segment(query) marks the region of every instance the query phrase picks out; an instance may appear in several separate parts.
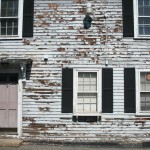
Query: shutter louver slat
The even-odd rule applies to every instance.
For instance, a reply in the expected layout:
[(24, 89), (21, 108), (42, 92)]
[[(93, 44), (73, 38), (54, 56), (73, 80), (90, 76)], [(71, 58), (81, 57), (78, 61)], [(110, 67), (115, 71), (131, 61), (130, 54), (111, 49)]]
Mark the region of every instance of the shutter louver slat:
[(23, 16), (23, 34), (22, 32), (23, 37), (33, 37), (33, 21), (34, 7), (34, 0), (24, 0)]
[(135, 113), (135, 108), (136, 104), (135, 99), (135, 68), (124, 68), (124, 112), (127, 113)]
[(133, 14), (133, 0), (122, 0), (122, 6), (123, 20), (123, 37), (134, 37), (134, 21), (133, 17), (134, 19)]
[(107, 69), (102, 69), (102, 113), (113, 113), (113, 69), (111, 68), (105, 68)]
[(61, 106), (62, 110), (62, 113), (72, 113), (73, 111), (73, 69), (71, 68), (63, 68), (62, 71), (62, 108)]

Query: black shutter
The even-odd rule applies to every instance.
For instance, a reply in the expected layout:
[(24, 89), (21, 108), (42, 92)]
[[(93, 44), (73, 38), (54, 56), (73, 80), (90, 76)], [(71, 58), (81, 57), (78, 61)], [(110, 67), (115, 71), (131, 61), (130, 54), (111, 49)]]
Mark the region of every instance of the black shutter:
[(72, 113), (73, 111), (73, 69), (71, 68), (63, 68), (62, 71), (62, 113)]
[(113, 113), (113, 69), (111, 68), (103, 68), (102, 71), (102, 113)]
[(124, 68), (124, 112), (127, 113), (135, 113), (135, 108), (136, 104), (135, 99), (135, 68)]
[(133, 0), (122, 0), (122, 6), (123, 20), (123, 37), (134, 37), (134, 21), (133, 17), (134, 19), (133, 14)]
[(33, 21), (34, 7), (34, 0), (24, 0), (23, 16), (23, 37), (33, 37)]

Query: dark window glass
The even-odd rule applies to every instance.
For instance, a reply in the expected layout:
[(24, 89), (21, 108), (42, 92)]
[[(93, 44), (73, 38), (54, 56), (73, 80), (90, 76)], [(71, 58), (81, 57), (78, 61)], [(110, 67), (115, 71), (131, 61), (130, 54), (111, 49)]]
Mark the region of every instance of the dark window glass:
[(18, 0), (1, 0), (1, 16), (4, 17), (17, 17), (18, 15)]
[[(19, 0), (0, 0), (1, 2), (1, 14), (0, 12), (2, 18), (0, 20), (0, 35), (18, 35), (18, 6)], [(9, 18), (10, 16), (11, 18), (11, 19)]]
[(17, 35), (18, 33), (18, 19), (1, 19), (1, 30), (0, 31), (1, 35)]

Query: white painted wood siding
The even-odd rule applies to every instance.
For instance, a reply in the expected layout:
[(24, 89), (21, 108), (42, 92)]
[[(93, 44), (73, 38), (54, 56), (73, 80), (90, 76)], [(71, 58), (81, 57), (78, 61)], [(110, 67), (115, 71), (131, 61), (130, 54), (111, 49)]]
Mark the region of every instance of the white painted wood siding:
[[(23, 131), (22, 138), (31, 139), (45, 139), (61, 141), (79, 140), (83, 141), (88, 140), (94, 141), (119, 139), (124, 140), (127, 136), (136, 140), (146, 140), (150, 138), (149, 136), (150, 126), (149, 117), (138, 117), (133, 114), (124, 114), (124, 82), (123, 67), (150, 68), (150, 44), (149, 40), (135, 40), (132, 38), (123, 38), (122, 27), (122, 4), (121, 0), (96, 0), (92, 1), (92, 6), (94, 10), (94, 16), (91, 28), (87, 30), (83, 29), (83, 23), (85, 7), (84, 0), (70, 0), (66, 1), (58, 0), (35, 0), (34, 21), (34, 34), (33, 38), (28, 38), (20, 40), (0, 40), (0, 59), (5, 57), (14, 58), (29, 58), (33, 60), (33, 64), (31, 70), (30, 78), (27, 82), (23, 90)], [(61, 114), (61, 103), (62, 67), (78, 67), (101, 68), (105, 68), (105, 61), (108, 60), (108, 67), (112, 67), (114, 70), (113, 79), (114, 99), (113, 107), (114, 114), (103, 114), (100, 122), (91, 124), (89, 123), (76, 123), (72, 121), (72, 114)], [(106, 28), (104, 16), (105, 12), (108, 16), (107, 22), (108, 32), (108, 40), (106, 43)], [(43, 60), (45, 53), (49, 58), (47, 64)]]
[(124, 112), (124, 68), (114, 68), (113, 71), (113, 100), (114, 98), (113, 103), (113, 113), (116, 114), (123, 114)]

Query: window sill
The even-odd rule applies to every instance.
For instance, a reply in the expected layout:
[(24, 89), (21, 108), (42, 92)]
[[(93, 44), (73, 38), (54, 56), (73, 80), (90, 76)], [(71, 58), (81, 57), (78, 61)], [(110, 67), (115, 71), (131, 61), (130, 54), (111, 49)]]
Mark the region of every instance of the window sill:
[(74, 113), (73, 116), (101, 116), (103, 114), (95, 113)]
[(142, 37), (138, 36), (140, 37), (135, 37), (132, 39), (137, 40), (150, 40), (150, 36), (144, 37)]
[(138, 117), (150, 117), (150, 112), (145, 113), (145, 112), (142, 113), (141, 111), (140, 113), (136, 113), (135, 116)]
[(22, 38), (23, 37), (17, 36), (0, 36), (0, 40), (21, 40)]

